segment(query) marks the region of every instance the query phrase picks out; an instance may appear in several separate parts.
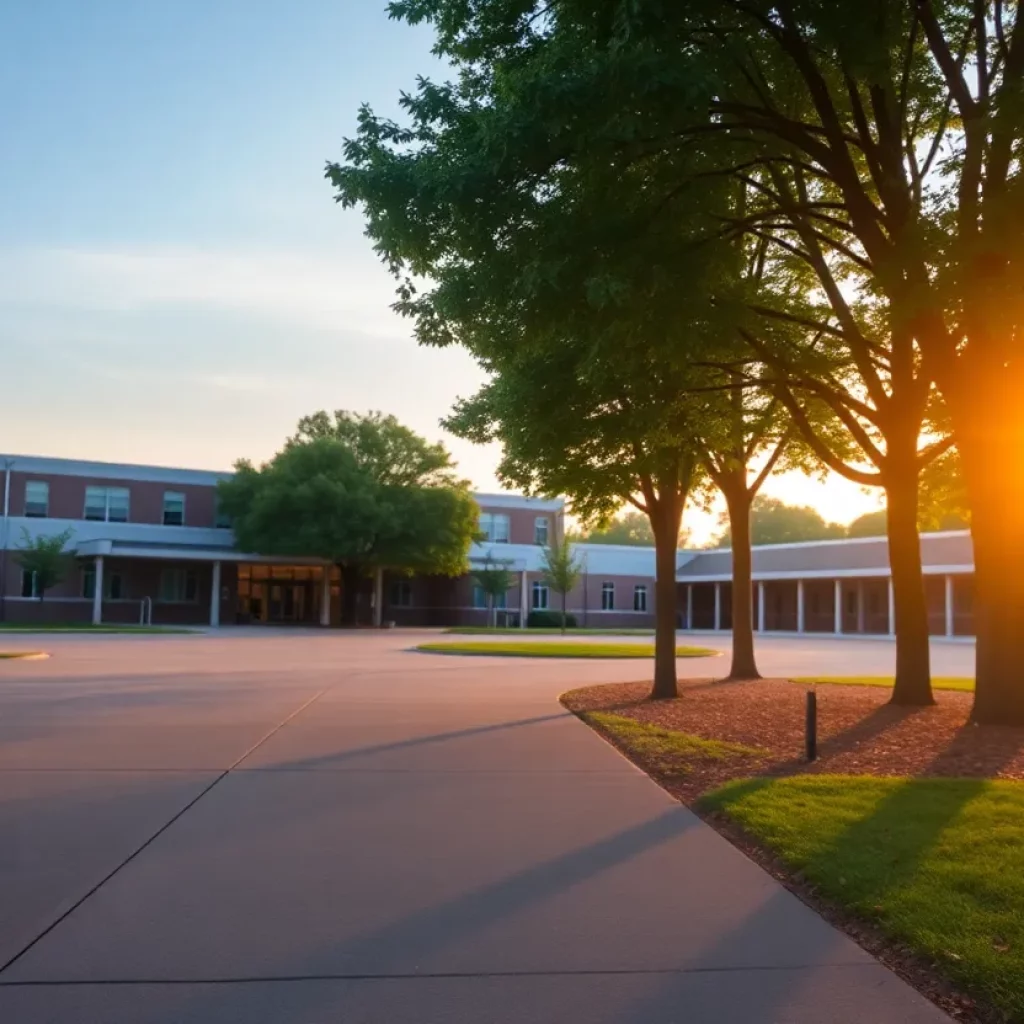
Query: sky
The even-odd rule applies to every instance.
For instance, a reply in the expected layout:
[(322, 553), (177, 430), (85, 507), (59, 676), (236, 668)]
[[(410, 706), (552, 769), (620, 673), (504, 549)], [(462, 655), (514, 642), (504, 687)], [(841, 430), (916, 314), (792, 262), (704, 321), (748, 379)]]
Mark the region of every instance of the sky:
[[(272, 456), (301, 416), (319, 408), (382, 409), (428, 437), (445, 441), (475, 488), (496, 491), (497, 448), (473, 446), (444, 434), (438, 423), (458, 397), (473, 394), (484, 375), (461, 350), (424, 350), (413, 342), (409, 324), (390, 310), (394, 285), (363, 234), (361, 214), (337, 207), (323, 169), (354, 130), (360, 103), (396, 117), (398, 96), (420, 76), (443, 77), (445, 68), (430, 54), (431, 30), (389, 21), (383, 0), (177, 0), (173, 4), (120, 0), (25, 0), (0, 5), (0, 358), (0, 451), (222, 469), (243, 457), (259, 462)], [(773, 479), (765, 490), (786, 500), (816, 505), (828, 519), (844, 522), (878, 506), (878, 498), (842, 481), (818, 482), (790, 476)], [(715, 529), (714, 515), (688, 515), (697, 541)]]

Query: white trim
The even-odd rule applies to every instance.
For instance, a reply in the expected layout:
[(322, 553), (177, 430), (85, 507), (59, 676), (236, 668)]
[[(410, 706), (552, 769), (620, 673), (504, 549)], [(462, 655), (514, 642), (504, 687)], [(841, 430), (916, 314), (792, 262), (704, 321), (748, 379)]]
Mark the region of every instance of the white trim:
[(564, 499), (546, 499), (508, 493), (474, 493), (474, 498), (483, 512), (492, 508), (509, 509), (521, 508), (526, 509), (557, 512), (563, 510), (565, 505)]
[[(891, 573), (890, 567), (871, 567), (870, 568), (846, 569), (794, 570), (755, 572), (751, 575), (753, 582), (770, 581), (851, 578), (888, 578)], [(974, 571), (974, 564), (966, 565), (947, 565), (923, 566), (924, 575), (971, 575)], [(730, 582), (732, 577), (730, 573), (704, 574), (694, 576), (676, 575), (677, 583), (701, 583)]]
[(99, 461), (67, 459), (38, 456), (10, 455), (0, 457), (12, 459), (17, 472), (93, 478), (105, 481), (159, 482), (171, 484), (201, 485), (214, 486), (220, 481), (231, 477), (232, 473), (224, 471), (210, 471), (136, 464), (112, 463)]
[(946, 574), (944, 582), (944, 601), (945, 633), (946, 637), (953, 637), (955, 634), (955, 600), (954, 577), (952, 574)]
[[(886, 536), (834, 538), (822, 540), (773, 544), (752, 545), (752, 552), (817, 548), (840, 545), (852, 545), (876, 543), (888, 544)], [(923, 542), (929, 538), (970, 537), (970, 529), (927, 532), (919, 533), (920, 538)], [(709, 555), (721, 553), (731, 553), (732, 548), (708, 548), (706, 549), (681, 549), (696, 555)]]

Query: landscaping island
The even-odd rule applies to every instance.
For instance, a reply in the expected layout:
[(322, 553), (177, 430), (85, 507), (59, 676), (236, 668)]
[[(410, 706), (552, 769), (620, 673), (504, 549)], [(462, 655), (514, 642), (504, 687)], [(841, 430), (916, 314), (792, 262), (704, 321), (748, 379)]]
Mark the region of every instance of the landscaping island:
[(806, 681), (772, 680), (732, 683), (710, 680), (680, 680), (679, 698), (651, 702), (647, 683), (598, 685), (565, 693), (561, 701), (676, 797), (694, 809), (804, 899), (961, 1021), (1024, 1021), (1024, 831), (1024, 728), (971, 725), (969, 679), (936, 680), (936, 705), (925, 709), (890, 706), (883, 680), (836, 679), (818, 684), (819, 757), (810, 765), (803, 757)]
[[(451, 655), (535, 658), (635, 659), (654, 657), (654, 644), (640, 643), (580, 642), (478, 641), (459, 642), (435, 642), (420, 644), (415, 649), (419, 652)], [(709, 649), (697, 647), (680, 646), (676, 648), (676, 656), (680, 658), (718, 656), (719, 652)]]

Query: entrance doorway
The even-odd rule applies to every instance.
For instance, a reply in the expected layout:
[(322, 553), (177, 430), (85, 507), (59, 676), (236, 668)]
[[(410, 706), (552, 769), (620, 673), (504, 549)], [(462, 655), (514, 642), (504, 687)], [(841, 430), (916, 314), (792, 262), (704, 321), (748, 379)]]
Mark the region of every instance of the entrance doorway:
[(319, 620), (319, 612), (322, 571), (320, 567), (243, 564), (239, 566), (237, 620), (243, 623), (286, 624), (316, 624)]

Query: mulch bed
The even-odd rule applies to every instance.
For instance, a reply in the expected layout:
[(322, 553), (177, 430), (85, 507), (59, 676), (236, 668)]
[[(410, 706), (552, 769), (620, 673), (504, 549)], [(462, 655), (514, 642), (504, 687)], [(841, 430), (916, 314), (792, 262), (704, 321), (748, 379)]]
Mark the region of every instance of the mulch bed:
[[(804, 719), (807, 685), (776, 679), (732, 683), (706, 679), (680, 681), (678, 699), (650, 701), (650, 683), (603, 684), (564, 693), (562, 703), (573, 712), (604, 711), (709, 739), (725, 740), (763, 749), (762, 756), (691, 760), (682, 771), (674, 771), (623, 748), (611, 734), (606, 737), (679, 800), (690, 805), (703, 793), (737, 777), (816, 773), (894, 776), (932, 776), (1024, 779), (1024, 728), (971, 725), (968, 720), (973, 694), (936, 690), (934, 707), (901, 708), (888, 705), (890, 692), (887, 688), (838, 685), (818, 685), (818, 760), (811, 765), (804, 760)], [(993, 1024), (1006, 1018), (958, 991), (930, 964), (843, 908), (823, 900), (813, 888), (727, 818), (712, 814), (707, 821), (795, 894), (962, 1024)]]
[(678, 699), (650, 701), (650, 683), (606, 684), (568, 692), (561, 700), (572, 712), (605, 711), (705, 738), (730, 741), (764, 749), (763, 757), (694, 763), (686, 774), (665, 774), (652, 766), (640, 765), (685, 803), (735, 777), (816, 772), (892, 776), (934, 776), (1024, 779), (1024, 728), (973, 725), (968, 723), (973, 694), (936, 690), (936, 705), (925, 708), (900, 708), (888, 704), (890, 693), (886, 688), (839, 685), (818, 685), (818, 761), (808, 765), (804, 759), (805, 685), (778, 679), (731, 683), (713, 680), (680, 680)]

